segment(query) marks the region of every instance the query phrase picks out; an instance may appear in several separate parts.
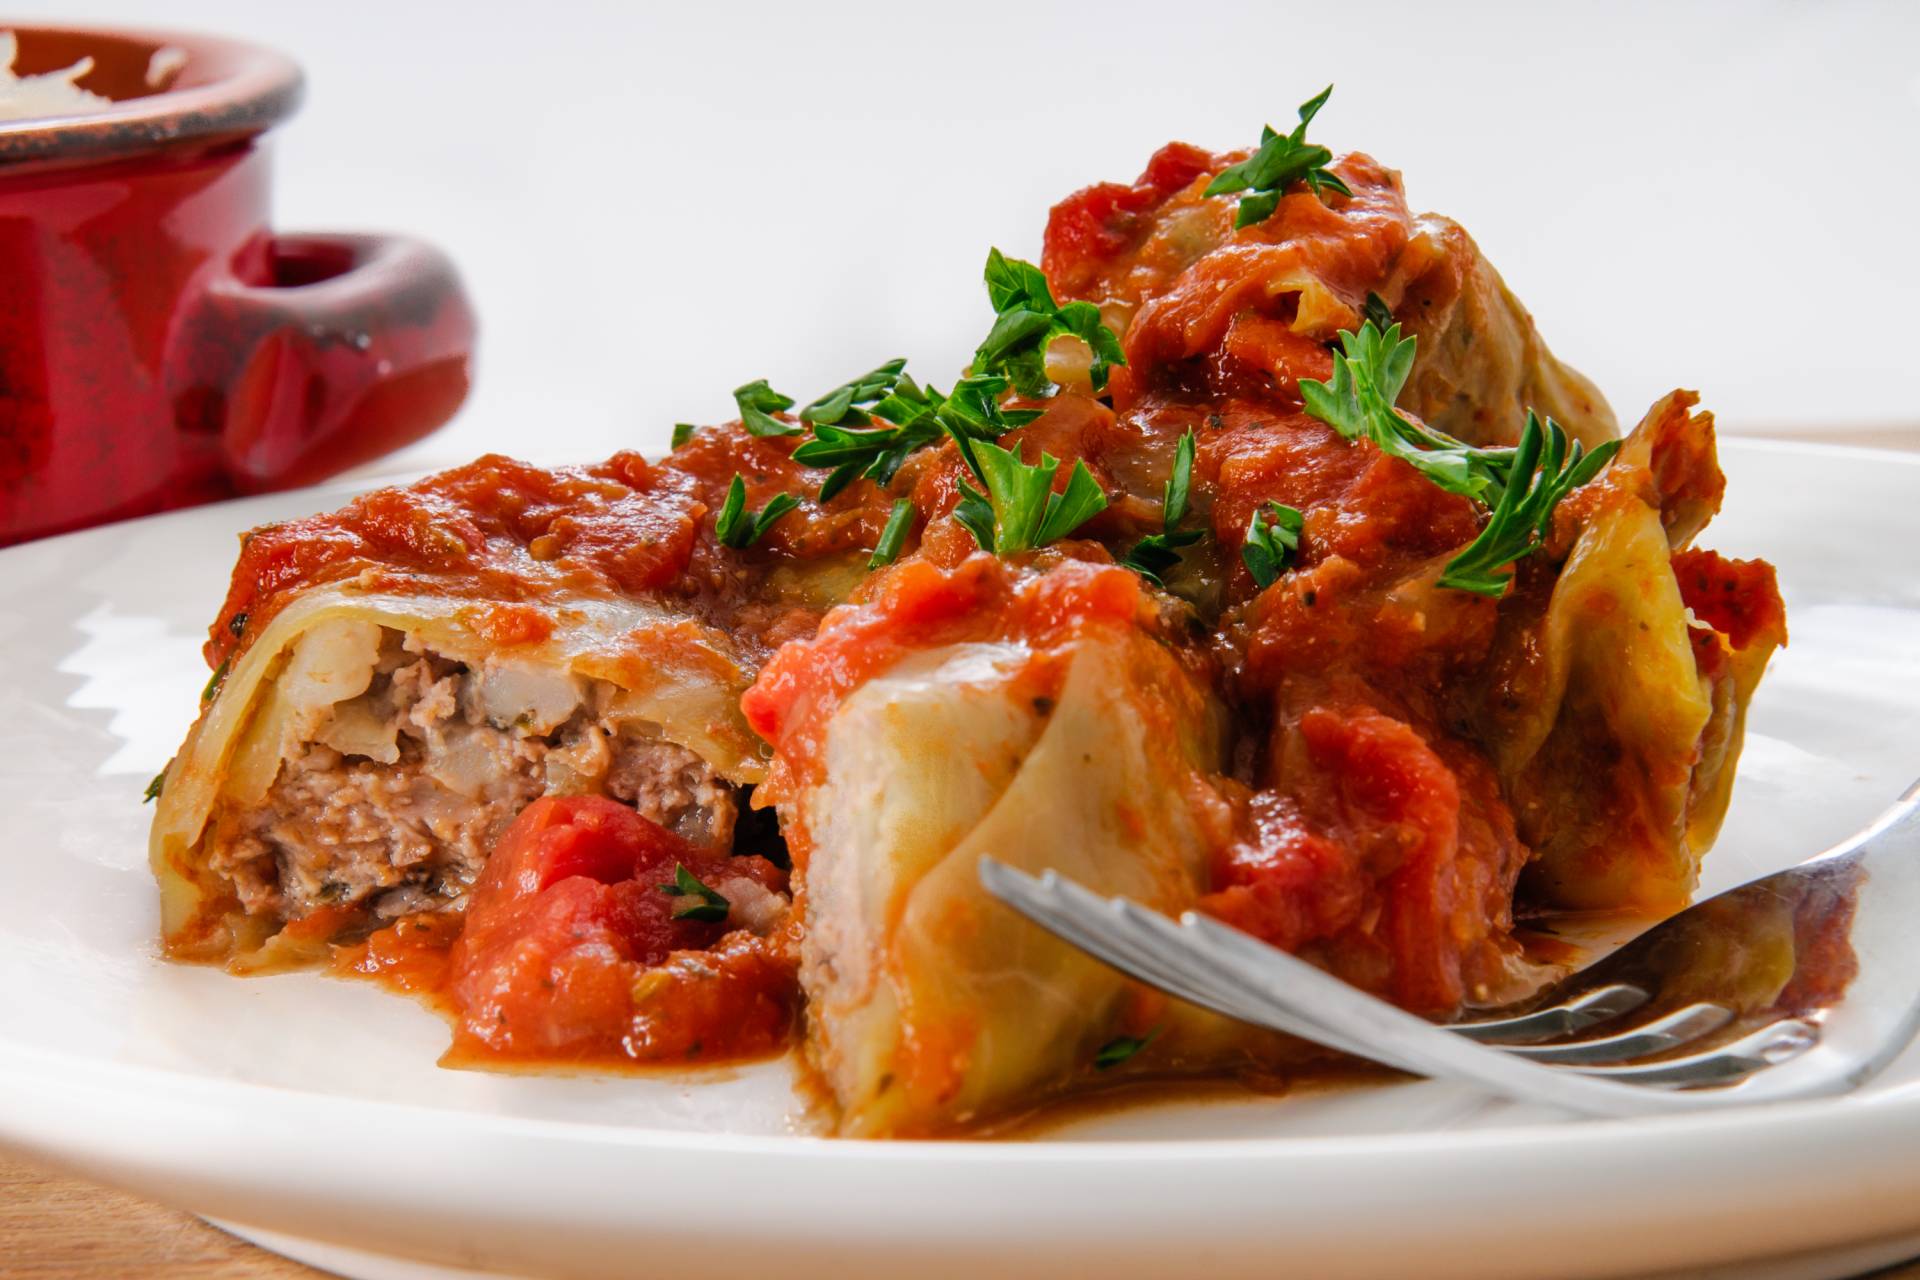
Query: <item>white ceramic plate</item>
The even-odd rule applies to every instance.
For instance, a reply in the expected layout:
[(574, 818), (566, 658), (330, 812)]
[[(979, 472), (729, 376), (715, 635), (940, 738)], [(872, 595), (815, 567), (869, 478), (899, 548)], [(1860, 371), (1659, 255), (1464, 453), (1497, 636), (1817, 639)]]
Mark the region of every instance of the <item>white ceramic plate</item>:
[[(433, 1015), (370, 986), (303, 975), (247, 980), (159, 961), (140, 792), (182, 737), (206, 674), (197, 650), (223, 591), (240, 528), (338, 504), (339, 488), (265, 498), (105, 528), (0, 554), (0, 1142), (218, 1219), (320, 1263), (365, 1277), (446, 1275), (446, 1268), (583, 1277), (1102, 1275), (1530, 1277), (1627, 1275), (1715, 1265), (1745, 1276), (1833, 1275), (1920, 1248), (1920, 1053), (1856, 1097), (1695, 1118), (1600, 1123), (1489, 1101), (1453, 1086), (1413, 1083), (1277, 1099), (1159, 1105), (1086, 1119), (1033, 1142), (859, 1144), (795, 1136), (789, 1072), (783, 1064), (677, 1079), (511, 1077), (438, 1070), (446, 1030)], [(1732, 815), (1709, 864), (1709, 891), (1788, 864), (1849, 833), (1920, 772), (1920, 458), (1806, 447), (1728, 446), (1729, 502), (1708, 544), (1778, 564), (1794, 637), (1757, 697)]]

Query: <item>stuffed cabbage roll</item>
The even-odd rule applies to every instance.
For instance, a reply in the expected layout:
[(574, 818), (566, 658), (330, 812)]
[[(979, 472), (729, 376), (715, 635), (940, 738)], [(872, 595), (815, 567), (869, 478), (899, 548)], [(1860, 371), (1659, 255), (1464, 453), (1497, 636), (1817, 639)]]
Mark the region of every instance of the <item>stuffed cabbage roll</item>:
[(1115, 373), (1114, 404), (1122, 410), (1165, 383), (1205, 389), (1214, 398), (1273, 395), (1298, 407), (1301, 378), (1324, 379), (1331, 369), (1329, 348), (1339, 331), (1357, 329), (1364, 319), (1401, 322), (1421, 341), (1401, 405), (1428, 424), (1471, 444), (1513, 444), (1530, 410), (1553, 417), (1575, 438), (1591, 446), (1618, 434), (1613, 412), (1592, 382), (1552, 356), (1529, 315), (1465, 231), (1446, 217), (1410, 214), (1399, 173), (1360, 153), (1346, 155), (1329, 167), (1352, 195), (1329, 200), (1301, 185), (1279, 199), (1271, 217), (1237, 228), (1235, 202), (1206, 194), (1210, 181), (1249, 152), (1214, 154), (1177, 142), (1160, 150), (1134, 185), (1106, 183), (1084, 189), (1052, 209), (1042, 265), (1060, 296), (1092, 301), (1124, 340), (1128, 367)]
[(848, 580), (839, 549), (861, 529), (822, 509), (778, 533), (811, 541), (802, 555), (772, 537), (750, 554), (720, 545), (711, 531), (732, 464), (756, 460), (769, 487), (805, 470), (744, 432), (716, 428), (669, 467), (624, 454), (598, 467), (547, 471), (492, 457), (410, 487), (375, 492), (336, 513), (251, 532), (207, 650), (214, 671), (199, 719), (161, 782), (150, 856), (162, 889), (164, 939), (173, 954), (251, 968), (325, 958), (328, 946), (418, 913), (460, 908), (507, 823), (539, 796), (608, 795), (697, 848), (725, 853), (736, 845), (743, 797), (765, 766), (737, 704), (769, 648), (792, 627), (808, 630)]
[(749, 716), (777, 751), (769, 786), (806, 892), (801, 977), (808, 1003), (806, 1052), (834, 1101), (841, 1132), (863, 1136), (944, 1131), (1038, 1101), (1087, 1073), (1099, 1050), (1138, 1017), (1142, 993), (1114, 971), (1035, 927), (987, 895), (976, 874), (983, 855), (1035, 872), (1051, 867), (1099, 889), (1177, 912), (1197, 899), (1206, 884), (1208, 776), (1222, 767), (1227, 728), (1202, 656), (1181, 642), (1185, 611), (1117, 567), (1066, 561), (1022, 572), (980, 555), (946, 571), (920, 561), (902, 565), (861, 604), (831, 614), (817, 639), (782, 650), (747, 700)]

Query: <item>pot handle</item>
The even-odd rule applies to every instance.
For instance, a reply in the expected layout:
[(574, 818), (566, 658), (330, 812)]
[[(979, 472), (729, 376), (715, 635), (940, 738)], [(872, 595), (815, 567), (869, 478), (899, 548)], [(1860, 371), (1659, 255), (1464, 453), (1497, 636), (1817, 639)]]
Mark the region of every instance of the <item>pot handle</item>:
[(226, 371), (211, 383), (224, 402), (219, 442), (226, 469), (236, 487), (248, 492), (304, 485), (410, 444), (450, 419), (468, 393), (475, 318), (455, 269), (443, 252), (415, 239), (383, 235), (303, 234), (269, 237), (267, 284), (227, 278), (210, 290)]

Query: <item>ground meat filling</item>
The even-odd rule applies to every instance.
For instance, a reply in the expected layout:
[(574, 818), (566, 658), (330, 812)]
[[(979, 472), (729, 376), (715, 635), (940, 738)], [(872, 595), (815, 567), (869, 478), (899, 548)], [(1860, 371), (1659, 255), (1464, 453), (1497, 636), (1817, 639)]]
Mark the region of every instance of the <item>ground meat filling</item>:
[(577, 704), (556, 724), (543, 724), (539, 707), (502, 722), (499, 693), (480, 687), (485, 677), (439, 655), (418, 651), (389, 631), (368, 692), (321, 715), (307, 740), (290, 749), (262, 805), (217, 812), (209, 841), (211, 869), (229, 879), (245, 911), (292, 921), (326, 908), (360, 908), (371, 924), (462, 902), (500, 834), (520, 811), (541, 795), (599, 793), (616, 798), (696, 845), (725, 850), (732, 842), (738, 806), (735, 789), (695, 753), (661, 738), (649, 724), (608, 719), (616, 690), (606, 685), (583, 686)]

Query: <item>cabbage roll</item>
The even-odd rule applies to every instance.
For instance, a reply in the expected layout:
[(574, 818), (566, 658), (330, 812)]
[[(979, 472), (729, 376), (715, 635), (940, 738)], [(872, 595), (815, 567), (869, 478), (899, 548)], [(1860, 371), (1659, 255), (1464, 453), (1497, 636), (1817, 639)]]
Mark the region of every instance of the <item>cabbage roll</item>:
[[(208, 652), (216, 667), (199, 718), (162, 780), (149, 854), (162, 891), (163, 938), (173, 955), (249, 968), (324, 959), (328, 946), (419, 913), (461, 909), (499, 834), (539, 796), (608, 795), (696, 848), (724, 854), (736, 845), (744, 793), (764, 775), (764, 762), (738, 702), (782, 626), (810, 627), (845, 575), (836, 557), (747, 556), (716, 545), (711, 535), (715, 482), (692, 459), (672, 468), (625, 454), (597, 467), (546, 471), (497, 458), (358, 500), (339, 512), (250, 533)], [(726, 462), (760, 447), (743, 435), (714, 429)], [(799, 471), (776, 449), (764, 465), (771, 474)]]
[(1177, 607), (1142, 590), (1137, 576), (1113, 567), (1066, 562), (1022, 575), (979, 555), (951, 571), (909, 562), (863, 604), (831, 615), (817, 641), (783, 649), (747, 701), (755, 725), (777, 748), (769, 787), (805, 885), (802, 966), (808, 1059), (833, 1099), (841, 1133), (873, 1136), (944, 1131), (1038, 1101), (1078, 1080), (1139, 1011), (1141, 993), (1119, 974), (1042, 931), (987, 895), (976, 876), (983, 855), (1035, 873), (1051, 867), (1091, 887), (1177, 912), (1195, 901), (1206, 885), (1205, 778), (1222, 767), (1226, 721), (1195, 654), (1178, 651)]
[(1214, 399), (1260, 393), (1298, 406), (1300, 378), (1325, 379), (1330, 369), (1329, 343), (1369, 318), (1402, 322), (1421, 342), (1401, 405), (1427, 423), (1473, 445), (1515, 444), (1531, 409), (1554, 418), (1575, 438), (1590, 446), (1618, 435), (1615, 416), (1597, 387), (1551, 354), (1529, 315), (1465, 231), (1446, 217), (1410, 213), (1400, 174), (1359, 152), (1343, 156), (1330, 167), (1353, 195), (1329, 201), (1302, 187), (1282, 197), (1272, 217), (1249, 227), (1235, 228), (1235, 202), (1204, 194), (1211, 177), (1249, 153), (1213, 154), (1179, 143), (1157, 152), (1137, 183), (1089, 186), (1055, 207), (1049, 220), (1044, 267), (1060, 295), (1094, 302), (1124, 339), (1128, 366), (1116, 373), (1114, 404), (1123, 410), (1164, 382), (1204, 386)]

